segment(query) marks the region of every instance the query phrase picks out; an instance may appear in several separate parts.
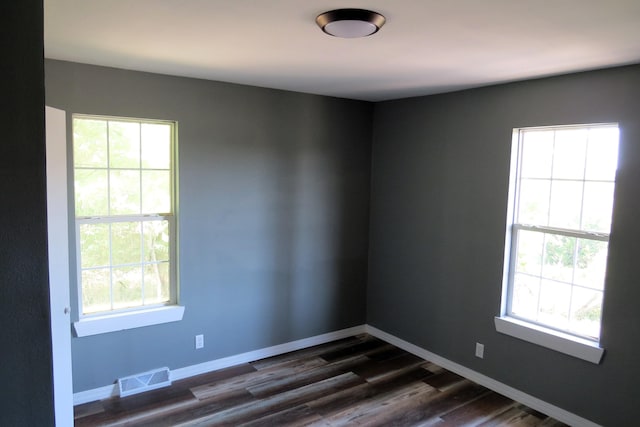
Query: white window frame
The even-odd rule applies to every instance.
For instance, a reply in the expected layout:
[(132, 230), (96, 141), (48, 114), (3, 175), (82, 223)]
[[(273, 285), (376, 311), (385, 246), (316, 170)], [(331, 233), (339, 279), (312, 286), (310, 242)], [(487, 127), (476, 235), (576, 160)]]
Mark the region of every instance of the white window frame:
[[(177, 268), (178, 264), (177, 233), (177, 122), (165, 120), (142, 119), (126, 117), (78, 114), (73, 114), (71, 119), (92, 119), (110, 121), (139, 123), (166, 124), (171, 125), (171, 213), (123, 215), (116, 215), (100, 217), (76, 217), (74, 208), (75, 228), (76, 262), (77, 280), (76, 284), (77, 294), (77, 311), (79, 320), (72, 324), (77, 337), (82, 337), (135, 328), (177, 321), (182, 320), (184, 313), (184, 307), (178, 304), (178, 279)], [(87, 314), (83, 314), (82, 299), (80, 237), (80, 228), (81, 224), (156, 221), (167, 220), (169, 227), (169, 258), (170, 296), (167, 302)]]
[(551, 130), (605, 126), (618, 126), (617, 122), (597, 124), (554, 126), (539, 128), (518, 128), (513, 130), (506, 233), (505, 244), (505, 254), (503, 276), (503, 284), (500, 315), (495, 317), (494, 322), (497, 331), (571, 356), (597, 364), (601, 361), (604, 351), (598, 340), (584, 337), (513, 315), (511, 310), (512, 290), (515, 268), (517, 241), (519, 231), (531, 231), (576, 238), (609, 242), (609, 234), (575, 230), (562, 229), (546, 226), (520, 224), (515, 222), (517, 203), (521, 161), (521, 140), (523, 131), (541, 129)]

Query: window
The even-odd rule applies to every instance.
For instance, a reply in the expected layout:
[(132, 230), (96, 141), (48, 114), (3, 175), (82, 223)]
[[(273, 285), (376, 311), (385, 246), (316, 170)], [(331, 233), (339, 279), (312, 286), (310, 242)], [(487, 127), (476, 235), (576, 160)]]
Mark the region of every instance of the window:
[(599, 342), (601, 312), (605, 283), (606, 266), (618, 153), (618, 125), (589, 125), (546, 128), (525, 128), (514, 131), (514, 153), (508, 230), (506, 288), (503, 315), (515, 319), (595, 343)]
[(79, 309), (80, 319), (177, 304), (176, 268), (175, 173), (175, 126), (174, 122), (138, 120), (75, 115), (73, 119), (73, 155)]

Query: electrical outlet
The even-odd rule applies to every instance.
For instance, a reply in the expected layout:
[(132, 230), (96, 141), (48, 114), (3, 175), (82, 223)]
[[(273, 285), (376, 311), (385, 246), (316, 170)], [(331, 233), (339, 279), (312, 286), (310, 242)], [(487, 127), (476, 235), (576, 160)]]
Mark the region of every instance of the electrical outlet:
[(476, 343), (475, 356), (482, 359), (484, 355), (484, 345), (480, 343)]
[(196, 349), (200, 349), (204, 347), (204, 335), (200, 334), (195, 336), (195, 347)]

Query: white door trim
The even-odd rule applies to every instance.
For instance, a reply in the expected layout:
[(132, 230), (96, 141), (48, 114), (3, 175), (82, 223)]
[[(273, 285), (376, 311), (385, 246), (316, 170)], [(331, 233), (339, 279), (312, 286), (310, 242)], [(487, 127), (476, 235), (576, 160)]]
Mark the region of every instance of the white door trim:
[(48, 246), (51, 325), (55, 422), (57, 426), (73, 426), (73, 397), (71, 351), (70, 300), (69, 275), (68, 226), (66, 144), (66, 115), (64, 111), (46, 106), (45, 110), (46, 122), (46, 155)]

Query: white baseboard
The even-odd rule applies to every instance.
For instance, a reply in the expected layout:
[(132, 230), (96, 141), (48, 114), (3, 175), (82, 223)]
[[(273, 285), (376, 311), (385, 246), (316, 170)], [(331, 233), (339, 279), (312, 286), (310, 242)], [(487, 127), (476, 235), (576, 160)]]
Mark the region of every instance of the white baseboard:
[[(175, 369), (170, 371), (170, 377), (172, 381), (178, 380), (209, 372), (282, 354), (293, 351), (298, 350), (364, 333), (366, 328), (365, 324), (315, 336), (278, 345), (227, 357), (185, 367)], [(93, 401), (105, 399), (118, 395), (118, 389), (117, 384), (114, 384), (84, 391), (74, 393), (73, 397), (74, 405), (77, 405)]]
[(556, 419), (571, 426), (590, 427), (602, 427), (595, 423), (535, 397), (493, 379), (431, 352), (369, 325), (365, 325), (365, 332), (384, 341), (394, 345), (419, 357), (434, 363), (448, 370), (486, 387), (496, 392)]
[(199, 364), (177, 369), (171, 371), (171, 380), (177, 380), (182, 379), (209, 372), (278, 355), (322, 344), (356, 335), (365, 333), (366, 325), (359, 325), (359, 326), (323, 334), (266, 348), (256, 350), (236, 355)]
[[(369, 325), (360, 325), (354, 327), (315, 336), (202, 363), (172, 370), (170, 374), (172, 380), (178, 380), (244, 363), (262, 359), (364, 333), (369, 334), (440, 366), (512, 399), (528, 406), (569, 425), (584, 427), (602, 427), (595, 423), (493, 379), (399, 338)], [(118, 385), (114, 384), (85, 391), (74, 393), (73, 399), (75, 405), (117, 396)]]

